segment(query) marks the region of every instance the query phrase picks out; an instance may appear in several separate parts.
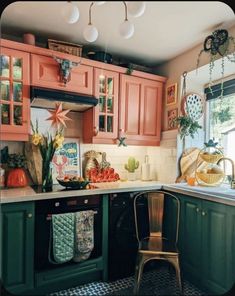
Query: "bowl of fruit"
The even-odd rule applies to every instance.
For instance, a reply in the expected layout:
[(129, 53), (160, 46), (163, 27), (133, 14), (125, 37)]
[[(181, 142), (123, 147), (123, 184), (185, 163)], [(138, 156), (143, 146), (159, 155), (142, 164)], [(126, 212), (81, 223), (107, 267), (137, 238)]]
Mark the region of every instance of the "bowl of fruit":
[(61, 179), (57, 178), (58, 183), (63, 186), (67, 188), (78, 189), (86, 189), (88, 184), (90, 183), (90, 181), (78, 176), (66, 176), (65, 174), (64, 178)]

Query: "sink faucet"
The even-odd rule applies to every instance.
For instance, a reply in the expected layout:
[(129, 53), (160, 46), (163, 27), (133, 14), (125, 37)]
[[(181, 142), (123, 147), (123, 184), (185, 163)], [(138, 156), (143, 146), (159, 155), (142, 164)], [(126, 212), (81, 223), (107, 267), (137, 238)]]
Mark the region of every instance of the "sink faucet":
[(221, 157), (217, 163), (218, 164), (222, 161), (223, 161), (227, 160), (231, 162), (232, 168), (232, 176), (231, 185), (231, 189), (235, 189), (235, 165), (232, 159), (224, 157), (222, 157), (222, 159)]

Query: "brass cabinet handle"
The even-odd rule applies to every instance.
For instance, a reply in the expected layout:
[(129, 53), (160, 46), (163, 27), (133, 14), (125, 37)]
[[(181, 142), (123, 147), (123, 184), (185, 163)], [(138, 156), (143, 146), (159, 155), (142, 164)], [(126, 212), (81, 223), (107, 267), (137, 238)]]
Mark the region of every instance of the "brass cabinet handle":
[(202, 216), (205, 216), (206, 214), (206, 212), (202, 211)]
[(28, 213), (28, 218), (32, 218), (33, 214), (32, 216), (32, 213)]

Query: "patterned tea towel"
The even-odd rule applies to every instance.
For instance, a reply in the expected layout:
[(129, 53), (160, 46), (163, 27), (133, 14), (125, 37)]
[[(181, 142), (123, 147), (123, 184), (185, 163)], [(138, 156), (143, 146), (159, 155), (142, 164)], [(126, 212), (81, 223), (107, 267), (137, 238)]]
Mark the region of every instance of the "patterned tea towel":
[(52, 243), (52, 249), (54, 261), (50, 257), (50, 252), (49, 255), (49, 261), (56, 264), (60, 263), (64, 263), (69, 261), (73, 258), (74, 252), (74, 242), (75, 220), (75, 214), (73, 213), (66, 213), (62, 214), (56, 214), (52, 215), (52, 238), (51, 236), (50, 240)]
[(80, 211), (75, 213), (75, 240), (74, 255), (73, 260), (76, 262), (80, 262), (85, 260), (88, 259), (94, 247), (94, 211), (90, 210), (86, 211)]

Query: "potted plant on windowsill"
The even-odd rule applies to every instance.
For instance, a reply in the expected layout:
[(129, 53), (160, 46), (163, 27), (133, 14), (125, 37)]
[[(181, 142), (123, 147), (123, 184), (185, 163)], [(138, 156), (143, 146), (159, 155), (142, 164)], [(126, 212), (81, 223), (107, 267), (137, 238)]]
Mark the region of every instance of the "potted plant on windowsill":
[(28, 185), (28, 179), (25, 170), (27, 166), (26, 165), (26, 160), (24, 155), (20, 154), (9, 154), (8, 157), (7, 162), (8, 168), (11, 170), (8, 172), (7, 181), (7, 187), (24, 187)]

